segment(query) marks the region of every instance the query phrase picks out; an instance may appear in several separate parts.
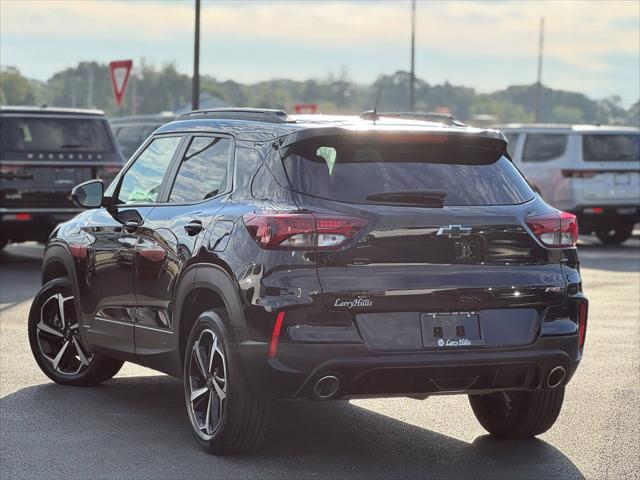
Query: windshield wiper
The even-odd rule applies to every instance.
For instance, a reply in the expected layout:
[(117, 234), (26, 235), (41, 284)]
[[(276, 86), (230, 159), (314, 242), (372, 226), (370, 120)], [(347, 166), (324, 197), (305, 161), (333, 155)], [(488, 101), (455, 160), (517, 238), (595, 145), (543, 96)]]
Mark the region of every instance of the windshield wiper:
[(446, 191), (436, 190), (406, 190), (408, 191), (387, 192), (383, 192), (371, 194), (366, 197), (367, 200), (416, 205), (438, 208), (443, 206), (446, 195)]

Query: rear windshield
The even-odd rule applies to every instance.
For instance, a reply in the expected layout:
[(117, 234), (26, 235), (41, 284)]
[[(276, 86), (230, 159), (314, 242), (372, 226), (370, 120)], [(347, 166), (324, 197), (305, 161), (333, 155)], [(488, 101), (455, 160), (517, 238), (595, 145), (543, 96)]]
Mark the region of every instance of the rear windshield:
[(283, 161), (292, 186), (298, 192), (324, 198), (351, 203), (380, 204), (380, 197), (387, 193), (422, 191), (444, 192), (443, 205), (503, 205), (523, 203), (533, 198), (534, 194), (522, 176), (507, 158), (494, 151), (477, 147), (449, 147), (403, 143), (380, 142), (374, 144), (318, 143), (298, 145), (286, 156)]
[(105, 120), (92, 118), (26, 117), (6, 117), (1, 120), (0, 129), (1, 133), (3, 150), (10, 152), (109, 152), (113, 151), (108, 132), (108, 125)]
[(585, 161), (636, 161), (640, 160), (640, 134), (612, 134), (600, 135), (583, 135), (583, 157)]

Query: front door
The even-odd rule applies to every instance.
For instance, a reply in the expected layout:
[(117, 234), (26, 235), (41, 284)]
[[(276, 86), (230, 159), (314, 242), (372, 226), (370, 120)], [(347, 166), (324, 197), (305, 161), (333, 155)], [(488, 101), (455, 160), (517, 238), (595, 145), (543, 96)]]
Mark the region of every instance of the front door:
[(134, 335), (133, 328), (137, 309), (134, 279), (134, 256), (140, 229), (144, 228), (145, 221), (154, 208), (164, 185), (173, 156), (182, 139), (179, 135), (155, 138), (120, 177), (112, 195), (111, 205), (95, 212), (86, 228), (88, 242), (84, 280), (80, 287), (80, 298), (84, 338), (92, 350), (118, 356), (134, 353)]
[(162, 202), (151, 211), (139, 232), (139, 238), (135, 253), (136, 272), (135, 281), (138, 308), (135, 332), (136, 356), (147, 365), (161, 368), (166, 355), (171, 355), (177, 346), (177, 334), (173, 328), (173, 305), (175, 292), (180, 275), (194, 260), (207, 228), (215, 219), (216, 214), (223, 206), (231, 186), (231, 171), (232, 139), (224, 136), (204, 135), (194, 135), (188, 139), (180, 159), (175, 161), (169, 184)]

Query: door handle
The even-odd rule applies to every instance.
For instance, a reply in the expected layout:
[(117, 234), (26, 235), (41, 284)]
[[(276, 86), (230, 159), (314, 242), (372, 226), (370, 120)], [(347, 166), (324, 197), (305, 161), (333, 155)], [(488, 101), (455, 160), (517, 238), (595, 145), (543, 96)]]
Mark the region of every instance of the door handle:
[(139, 227), (139, 223), (135, 221), (126, 221), (123, 226), (124, 230), (128, 233), (134, 233), (137, 229)]
[(193, 236), (196, 235), (202, 231), (202, 222), (199, 220), (191, 220), (191, 221), (187, 223), (184, 227), (185, 231), (187, 232), (189, 236)]

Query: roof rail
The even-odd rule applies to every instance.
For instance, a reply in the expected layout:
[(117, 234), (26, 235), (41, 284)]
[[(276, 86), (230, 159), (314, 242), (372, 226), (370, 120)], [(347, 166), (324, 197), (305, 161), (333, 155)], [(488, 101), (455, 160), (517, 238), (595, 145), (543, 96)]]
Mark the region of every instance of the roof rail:
[(180, 115), (176, 120), (181, 120), (197, 118), (216, 119), (245, 120), (272, 123), (283, 123), (292, 122), (285, 111), (273, 109), (237, 108), (220, 108), (216, 109), (193, 111)]
[(376, 120), (384, 117), (389, 118), (404, 119), (422, 121), (442, 123), (449, 125), (462, 126), (467, 126), (458, 120), (453, 116), (449, 114), (426, 112), (381, 112), (367, 111), (360, 114), (361, 119)]

